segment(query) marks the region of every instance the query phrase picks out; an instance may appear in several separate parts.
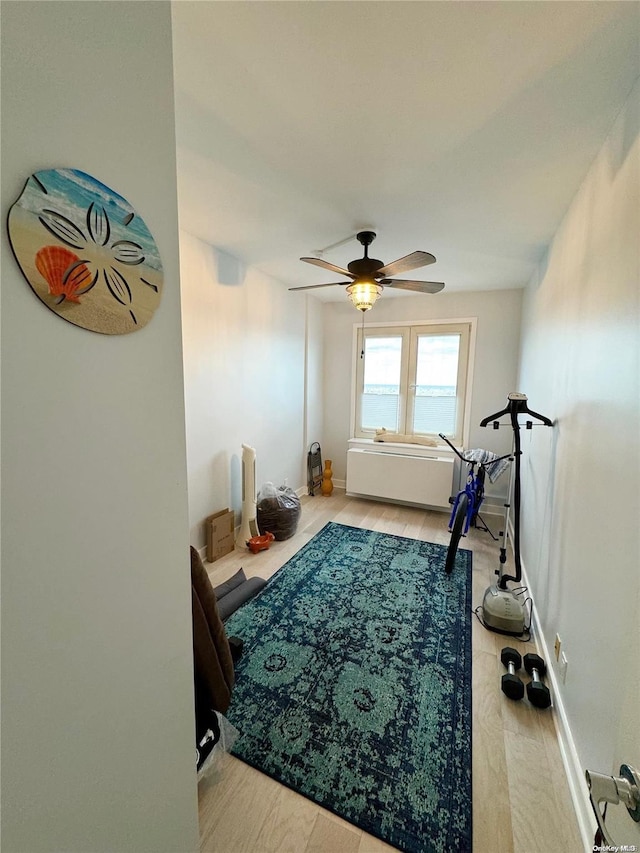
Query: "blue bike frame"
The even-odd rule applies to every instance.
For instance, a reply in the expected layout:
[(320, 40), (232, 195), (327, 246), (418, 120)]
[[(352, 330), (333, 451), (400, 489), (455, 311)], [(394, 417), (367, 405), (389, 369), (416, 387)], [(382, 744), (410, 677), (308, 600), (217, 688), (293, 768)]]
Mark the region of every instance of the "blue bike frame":
[[(467, 508), (464, 527), (461, 535), (466, 536), (470, 527), (475, 524), (476, 519), (484, 498), (484, 490), (485, 470), (483, 466), (477, 463), (466, 460), (461, 456), (460, 458), (467, 462), (468, 466), (467, 476), (464, 490), (459, 491), (454, 500), (449, 522), (449, 530), (451, 531), (461, 498), (466, 494), (468, 498)], [(475, 471), (475, 465), (478, 465), (478, 472)]]
[[(462, 496), (466, 494), (468, 498), (465, 522), (461, 535), (466, 536), (470, 527), (474, 524), (484, 497), (485, 468), (482, 464), (466, 459), (443, 434), (439, 435), (447, 443), (460, 459), (468, 465), (466, 482), (463, 490), (459, 491), (452, 501), (453, 504), (448, 526), (451, 531)], [(478, 471), (474, 470), (478, 464)]]
[[(484, 498), (484, 487), (487, 469), (485, 463), (465, 458), (444, 435), (440, 433), (440, 438), (444, 440), (460, 459), (468, 465), (465, 488), (456, 495), (455, 499), (451, 499), (453, 506), (449, 522), (450, 541), (445, 560), (445, 573), (450, 574), (454, 568), (458, 546), (461, 537), (466, 536), (471, 525), (477, 526), (477, 519), (480, 518), (482, 529), (488, 532), (494, 540), (498, 541), (484, 521), (478, 514)], [(496, 457), (493, 462), (511, 457), (510, 453), (502, 457)]]

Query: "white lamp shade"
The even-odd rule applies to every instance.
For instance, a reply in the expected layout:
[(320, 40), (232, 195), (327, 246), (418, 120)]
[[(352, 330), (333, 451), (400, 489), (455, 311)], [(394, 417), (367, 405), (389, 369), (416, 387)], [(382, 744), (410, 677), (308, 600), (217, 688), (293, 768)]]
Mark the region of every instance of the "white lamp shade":
[(357, 281), (350, 285), (346, 289), (352, 303), (357, 309), (364, 312), (372, 308), (378, 297), (382, 293), (383, 287), (374, 281)]

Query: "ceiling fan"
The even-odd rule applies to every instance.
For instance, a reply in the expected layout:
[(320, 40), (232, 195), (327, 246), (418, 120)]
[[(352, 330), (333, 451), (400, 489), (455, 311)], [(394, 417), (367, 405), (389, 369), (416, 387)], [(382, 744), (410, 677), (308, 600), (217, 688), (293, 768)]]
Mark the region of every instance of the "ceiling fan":
[(414, 280), (392, 279), (391, 276), (431, 264), (436, 262), (436, 258), (430, 252), (416, 251), (385, 265), (382, 261), (368, 257), (368, 247), (377, 236), (374, 231), (360, 231), (355, 236), (364, 248), (364, 257), (348, 263), (347, 270), (319, 258), (304, 257), (299, 260), (333, 271), (348, 278), (352, 281), (337, 282), (288, 288), (293, 291), (340, 285), (347, 285), (347, 291), (354, 306), (363, 312), (371, 308), (385, 287), (407, 290), (422, 293), (436, 293), (444, 289), (445, 283)]

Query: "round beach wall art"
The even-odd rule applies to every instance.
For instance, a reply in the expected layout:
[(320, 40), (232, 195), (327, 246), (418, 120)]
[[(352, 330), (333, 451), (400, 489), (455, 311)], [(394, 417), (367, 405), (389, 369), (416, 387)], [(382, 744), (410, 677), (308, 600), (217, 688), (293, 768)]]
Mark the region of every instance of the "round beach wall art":
[(126, 200), (95, 178), (76, 169), (51, 169), (36, 172), (28, 178), (22, 193), (9, 212), (8, 229), (12, 249), (23, 273), (38, 298), (50, 309), (65, 320), (89, 330), (109, 335), (124, 334), (139, 330), (149, 322), (160, 302), (163, 280), (163, 269), (157, 246), (146, 224)]

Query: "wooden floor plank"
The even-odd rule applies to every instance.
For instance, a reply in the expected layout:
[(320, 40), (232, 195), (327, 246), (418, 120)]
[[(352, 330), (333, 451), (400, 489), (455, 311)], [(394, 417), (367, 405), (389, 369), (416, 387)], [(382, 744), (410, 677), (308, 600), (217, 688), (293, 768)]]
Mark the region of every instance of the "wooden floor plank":
[(264, 853), (305, 853), (315, 825), (319, 810), (311, 801), (280, 785), (277, 797), (262, 827), (256, 843), (256, 849)]
[(305, 853), (358, 853), (361, 839), (361, 832), (354, 828), (348, 828), (344, 825), (323, 814), (318, 814)]
[(507, 759), (502, 726), (501, 701), (495, 690), (485, 689), (495, 677), (495, 652), (474, 651), (472, 674), (472, 705), (473, 709), (472, 744), (473, 828), (474, 849), (481, 851), (498, 851), (502, 853), (513, 853), (513, 843), (507, 769)]
[[(573, 839), (568, 830), (576, 819), (574, 815), (563, 811), (556, 793), (557, 781), (549, 765), (544, 745), (538, 740), (520, 736), (509, 731), (504, 732), (514, 845), (514, 853), (535, 853), (556, 849), (580, 851), (580, 847), (571, 846)], [(558, 839), (562, 839), (562, 844), (558, 845)]]
[[(582, 850), (582, 839), (568, 784), (555, 784), (555, 798), (558, 809), (563, 819), (564, 842), (567, 846), (566, 850), (573, 850), (578, 851)], [(543, 735), (546, 759), (548, 764), (551, 780), (564, 780), (565, 773), (561, 755), (558, 744), (558, 734), (553, 719), (553, 714), (546, 715)]]
[(233, 759), (225, 773), (224, 779), (207, 790), (207, 796), (200, 796), (201, 853), (249, 853), (260, 849), (257, 844), (264, 823), (274, 807), (281, 785), (237, 760)]

